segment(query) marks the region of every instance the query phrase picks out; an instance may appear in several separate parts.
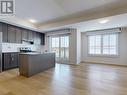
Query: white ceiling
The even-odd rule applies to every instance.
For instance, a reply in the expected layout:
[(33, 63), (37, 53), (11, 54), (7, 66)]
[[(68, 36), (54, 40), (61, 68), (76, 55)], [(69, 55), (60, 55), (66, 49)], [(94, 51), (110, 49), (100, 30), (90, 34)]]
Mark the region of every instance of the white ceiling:
[[(69, 27), (72, 28), (77, 28), (79, 31), (83, 32), (96, 30), (105, 29), (114, 28), (123, 27), (127, 27), (127, 12), (126, 14), (122, 14), (108, 17), (98, 19), (87, 21), (74, 24), (72, 24), (65, 27)], [(103, 24), (99, 22), (103, 20), (110, 20), (106, 23), (103, 23)]]
[[(2, 17), (1, 19), (5, 21), (11, 22), (20, 25), (28, 26), (30, 28), (36, 29), (40, 29), (42, 31), (45, 29), (41, 28), (45, 25), (48, 25), (55, 22), (56, 23), (57, 21), (61, 21), (61, 20), (65, 21), (69, 19), (72, 21), (70, 18), (72, 18), (77, 15), (81, 14), (83, 17), (82, 13), (86, 15), (87, 15), (87, 12), (91, 12), (96, 10), (105, 9), (113, 9), (121, 7), (127, 5), (127, 0), (15, 0), (15, 7), (16, 5), (15, 12), (15, 17)], [(33, 19), (37, 20), (37, 23), (31, 24), (33, 23), (28, 22), (29, 19)], [(52, 28), (58, 27), (56, 25), (55, 27), (51, 27)], [(50, 27), (46, 27), (49, 29)], [(72, 22), (71, 24), (73, 24)], [(62, 26), (64, 26), (63, 24)]]
[[(44, 32), (49, 32), (53, 30), (56, 30), (70, 28), (75, 28), (79, 31), (83, 32), (96, 30), (107, 29), (114, 28), (123, 27), (127, 27), (127, 13), (123, 14), (112, 16), (101, 18), (87, 21), (76, 23), (62, 26), (58, 27), (48, 28), (43, 31)], [(99, 22), (104, 20), (108, 20), (108, 22), (106, 23), (101, 23)]]
[(127, 0), (15, 0), (16, 2), (16, 17), (23, 18), (21, 19), (26, 19), (26, 20), (30, 18), (32, 18), (38, 21), (38, 23), (45, 23), (50, 21), (54, 21), (52, 20), (64, 17), (81, 12), (83, 11), (84, 12), (88, 10), (102, 6), (102, 9), (104, 5), (109, 5), (107, 6), (114, 4), (118, 4), (122, 3), (127, 2)]

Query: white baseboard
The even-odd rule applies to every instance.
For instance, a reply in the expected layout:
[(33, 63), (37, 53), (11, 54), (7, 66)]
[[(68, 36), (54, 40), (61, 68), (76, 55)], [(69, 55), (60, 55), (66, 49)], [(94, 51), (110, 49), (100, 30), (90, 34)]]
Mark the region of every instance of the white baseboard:
[(90, 61), (83, 61), (80, 63), (88, 63), (99, 64), (112, 65), (125, 66), (127, 66), (127, 64), (114, 63), (110, 63), (102, 62)]

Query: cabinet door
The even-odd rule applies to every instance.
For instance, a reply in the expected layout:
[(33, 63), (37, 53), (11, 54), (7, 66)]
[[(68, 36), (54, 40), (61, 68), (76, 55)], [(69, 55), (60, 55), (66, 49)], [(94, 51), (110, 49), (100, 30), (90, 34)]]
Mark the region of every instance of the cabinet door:
[(34, 35), (33, 31), (28, 31), (28, 41), (34, 41)]
[(8, 42), (12, 43), (16, 43), (16, 31), (14, 26), (8, 25)]
[(18, 59), (18, 53), (14, 53), (14, 67), (18, 67), (19, 64)]
[(45, 45), (45, 34), (43, 33), (41, 33), (41, 45)]
[(7, 70), (10, 69), (11, 59), (10, 54), (8, 53), (4, 53), (3, 56), (3, 70)]
[(36, 32), (34, 34), (34, 44), (37, 45), (41, 45), (41, 37), (40, 33)]
[(22, 40), (28, 41), (28, 34), (27, 30), (23, 29), (22, 30)]
[(16, 30), (16, 43), (22, 43), (22, 33), (21, 28), (16, 27), (18, 28), (14, 29)]
[(11, 53), (11, 64), (10, 68), (13, 68), (18, 67), (18, 57), (17, 53)]
[(2, 34), (3, 32), (2, 36), (3, 34), (2, 40), (3, 38), (3, 42), (8, 42), (8, 29), (7, 24), (3, 23), (2, 24)]
[(0, 23), (0, 32), (2, 32), (2, 23)]

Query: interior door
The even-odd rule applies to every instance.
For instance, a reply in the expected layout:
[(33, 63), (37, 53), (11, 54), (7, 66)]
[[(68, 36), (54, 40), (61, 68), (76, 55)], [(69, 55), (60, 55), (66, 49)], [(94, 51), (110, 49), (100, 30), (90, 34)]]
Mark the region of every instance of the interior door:
[(56, 56), (56, 62), (59, 63), (68, 63), (69, 57), (69, 36), (65, 35), (64, 36), (60, 36), (52, 37), (51, 40), (51, 51), (54, 52), (55, 52)]

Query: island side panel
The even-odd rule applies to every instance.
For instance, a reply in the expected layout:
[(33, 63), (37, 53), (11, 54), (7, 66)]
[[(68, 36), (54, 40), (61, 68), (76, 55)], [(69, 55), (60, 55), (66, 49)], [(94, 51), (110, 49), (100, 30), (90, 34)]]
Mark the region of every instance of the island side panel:
[(51, 68), (55, 67), (55, 54), (53, 53), (44, 53), (46, 54), (41, 54), (34, 56), (36, 55), (30, 55), (29, 58), (29, 72), (28, 70), (29, 74), (28, 72), (29, 75), (27, 76), (32, 76), (33, 75), (41, 72)]
[(20, 55), (19, 53), (19, 69), (20, 75), (27, 76), (28, 74), (29, 68), (28, 64), (29, 66), (28, 61), (28, 56), (26, 55)]
[(39, 73), (48, 69), (51, 68), (55, 67), (55, 54), (53, 53), (49, 53), (39, 54), (35, 54), (29, 53), (27, 54), (20, 54), (20, 58), (19, 59), (21, 60), (20, 65), (21, 63), (20, 67), (21, 65), (20, 70), (20, 74), (24, 76), (29, 77), (35, 74)]

